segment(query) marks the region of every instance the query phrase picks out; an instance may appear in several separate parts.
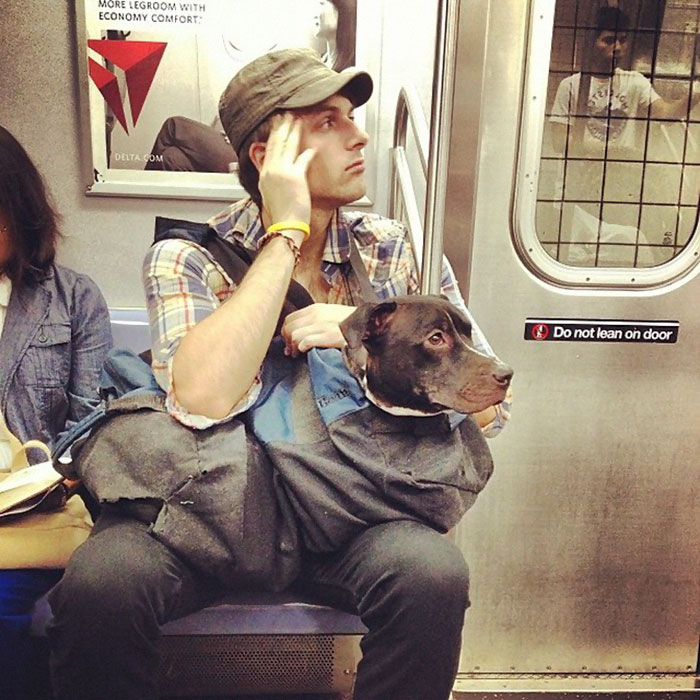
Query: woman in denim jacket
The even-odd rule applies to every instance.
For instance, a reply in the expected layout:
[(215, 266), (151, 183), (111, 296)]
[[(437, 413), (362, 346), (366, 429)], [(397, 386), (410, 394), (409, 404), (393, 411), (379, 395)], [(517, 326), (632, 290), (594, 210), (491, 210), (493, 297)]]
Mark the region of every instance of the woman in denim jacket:
[[(97, 388), (101, 366), (112, 344), (108, 311), (104, 298), (92, 280), (53, 262), (58, 238), (57, 217), (48, 199), (42, 177), (23, 148), (6, 129), (0, 126), (0, 408), (10, 430), (22, 441), (38, 439), (51, 446), (61, 433), (92, 410), (97, 402)], [(0, 552), (0, 698), (22, 698), (28, 671), (29, 620), (34, 602), (59, 579), (62, 571), (54, 569), (4, 569)], [(9, 460), (0, 442), (0, 470), (9, 470)], [(42, 453), (29, 453), (30, 463), (44, 459)]]

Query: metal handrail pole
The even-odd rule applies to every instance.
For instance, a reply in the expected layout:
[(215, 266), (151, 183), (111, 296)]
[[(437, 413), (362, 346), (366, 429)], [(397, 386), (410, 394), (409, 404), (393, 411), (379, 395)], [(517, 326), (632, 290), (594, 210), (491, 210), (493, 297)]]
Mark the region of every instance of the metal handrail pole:
[(449, 145), (454, 85), (458, 19), (459, 19), (460, 0), (440, 0), (438, 11), (438, 18), (433, 98), (431, 111), (430, 146), (426, 197), (425, 230), (421, 286), (421, 293), (439, 293), (442, 269), (443, 233), (445, 214), (444, 194), (446, 190), (449, 154)]
[(420, 101), (415, 89), (412, 85), (408, 84), (401, 87), (398, 95), (394, 124), (394, 130), (393, 147), (406, 146), (406, 124), (410, 123), (414, 137), (416, 141), (419, 158), (424, 175), (426, 175), (428, 169), (429, 131)]
[(422, 254), (424, 237), (421, 216), (417, 203), (410, 172), (404, 148), (400, 146), (394, 149), (393, 162), (395, 173), (395, 182), (396, 188), (401, 196), (405, 213), (412, 251), (419, 276), (422, 263)]
[[(407, 125), (410, 121), (417, 148), (423, 174), (427, 176), (427, 156), (429, 140), (429, 133), (427, 123), (419, 100), (413, 87), (408, 85), (400, 89), (397, 101), (394, 124), (393, 149), (405, 148), (406, 142)], [(395, 217), (398, 203), (399, 194), (396, 170), (392, 161), (392, 169), (389, 208), (389, 217)]]

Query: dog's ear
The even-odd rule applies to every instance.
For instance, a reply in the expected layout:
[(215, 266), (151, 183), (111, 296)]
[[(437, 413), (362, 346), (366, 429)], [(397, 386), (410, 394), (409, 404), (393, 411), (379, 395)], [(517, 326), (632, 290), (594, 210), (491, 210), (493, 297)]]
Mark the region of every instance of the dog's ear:
[(397, 305), (395, 301), (389, 301), (377, 304), (370, 312), (366, 325), (365, 333), (362, 338), (363, 342), (371, 342), (383, 335), (387, 328), (391, 318), (396, 311)]
[(472, 335), (472, 323), (458, 307), (451, 305), (450, 308), (449, 313), (451, 320), (457, 331), (462, 335), (470, 339)]
[(397, 304), (392, 301), (377, 303), (366, 303), (360, 306), (340, 324), (340, 329), (350, 348), (356, 348), (365, 343), (370, 343), (384, 333), (390, 318), (396, 310)]
[(361, 305), (343, 321), (339, 325), (341, 331), (350, 349), (356, 349), (360, 347), (362, 343), (362, 338), (364, 334), (369, 314), (375, 304), (365, 303)]

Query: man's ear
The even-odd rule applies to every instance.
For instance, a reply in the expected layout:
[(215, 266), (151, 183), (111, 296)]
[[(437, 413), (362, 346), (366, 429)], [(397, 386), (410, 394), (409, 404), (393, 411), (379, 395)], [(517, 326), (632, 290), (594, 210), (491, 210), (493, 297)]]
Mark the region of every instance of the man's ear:
[(249, 157), (251, 161), (260, 173), (264, 160), (266, 149), (266, 142), (254, 141), (249, 148)]

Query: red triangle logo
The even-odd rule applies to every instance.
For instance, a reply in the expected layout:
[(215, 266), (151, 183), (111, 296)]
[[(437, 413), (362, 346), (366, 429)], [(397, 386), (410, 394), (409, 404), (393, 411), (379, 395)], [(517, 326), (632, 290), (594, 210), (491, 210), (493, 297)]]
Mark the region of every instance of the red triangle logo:
[[(130, 101), (133, 125), (136, 125), (166, 47), (167, 42), (153, 42), (114, 40), (88, 40), (88, 47), (93, 50), (118, 67), (125, 71), (126, 83)], [(90, 76), (115, 114), (120, 123), (128, 133), (122, 101), (118, 91), (115, 77), (114, 87), (106, 88), (110, 83), (100, 72), (93, 68), (93, 64), (108, 73), (110, 72), (89, 58)]]
[(101, 65), (89, 57), (89, 75), (112, 110), (115, 116), (128, 135), (128, 128), (116, 76)]

